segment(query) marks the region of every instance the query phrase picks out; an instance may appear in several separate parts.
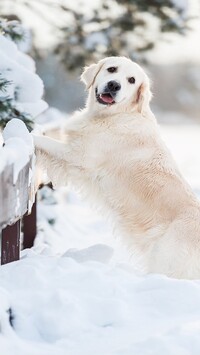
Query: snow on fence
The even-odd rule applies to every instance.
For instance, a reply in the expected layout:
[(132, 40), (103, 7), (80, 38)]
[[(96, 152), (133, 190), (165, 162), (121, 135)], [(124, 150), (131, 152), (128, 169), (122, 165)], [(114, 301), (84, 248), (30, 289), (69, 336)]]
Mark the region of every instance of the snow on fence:
[[(23, 231), (23, 247), (31, 247), (36, 233), (36, 208), (34, 192), (34, 164), (35, 158), (34, 153), (34, 149), (31, 135), (22, 121), (18, 119), (12, 119), (7, 125), (3, 132), (4, 145), (0, 150), (1, 159), (0, 170), (0, 218), (1, 252), (1, 265), (19, 259), (20, 253), (20, 237)], [(30, 217), (26, 215), (30, 213)]]

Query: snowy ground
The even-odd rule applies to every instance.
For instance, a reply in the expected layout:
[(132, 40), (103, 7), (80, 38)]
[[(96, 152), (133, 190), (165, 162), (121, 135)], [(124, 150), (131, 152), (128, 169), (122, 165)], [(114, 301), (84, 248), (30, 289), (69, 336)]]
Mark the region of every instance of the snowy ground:
[[(21, 261), (0, 267), (0, 355), (143, 355), (200, 355), (200, 281), (175, 280), (159, 275), (142, 275), (134, 270), (129, 254), (119, 240), (113, 239), (109, 226), (84, 204), (80, 204), (76, 196), (63, 188), (53, 194), (46, 189), (42, 191), (39, 206), (39, 232), (34, 248), (23, 252)], [(198, 194), (200, 190), (200, 128), (193, 126), (162, 127), (163, 136), (176, 158), (182, 171)], [(6, 311), (11, 307), (13, 311), (13, 321), (14, 329), (10, 327), (8, 320), (9, 315)], [(47, 200), (42, 198), (46, 194), (50, 194)]]

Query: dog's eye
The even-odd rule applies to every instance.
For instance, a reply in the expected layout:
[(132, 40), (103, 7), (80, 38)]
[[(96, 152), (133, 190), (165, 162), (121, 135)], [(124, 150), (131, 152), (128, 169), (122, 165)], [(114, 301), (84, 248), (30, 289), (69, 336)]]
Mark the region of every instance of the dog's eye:
[(117, 71), (117, 67), (110, 67), (108, 68), (107, 69), (107, 70), (109, 73), (113, 73)]
[(132, 84), (136, 83), (135, 82), (135, 78), (134, 77), (130, 77), (129, 79), (128, 77), (128, 82)]

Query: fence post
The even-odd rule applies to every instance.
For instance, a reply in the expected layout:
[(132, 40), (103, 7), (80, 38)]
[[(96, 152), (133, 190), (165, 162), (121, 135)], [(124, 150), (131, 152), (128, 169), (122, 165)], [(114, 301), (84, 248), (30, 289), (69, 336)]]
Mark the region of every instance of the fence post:
[(2, 230), (1, 247), (1, 263), (2, 265), (13, 261), (19, 260), (20, 252), (20, 220), (18, 220), (15, 224), (8, 226)]
[(33, 246), (35, 237), (37, 232), (37, 194), (35, 197), (35, 201), (32, 207), (31, 214), (29, 215), (25, 215), (23, 219), (23, 237), (24, 235), (23, 244), (23, 249), (30, 248)]
[[(29, 161), (18, 173), (17, 179), (14, 183), (14, 163), (6, 165), (4, 169), (0, 173), (0, 244), (1, 264), (5, 264), (14, 261), (19, 260), (20, 256), (20, 248), (21, 220), (23, 217), (24, 223), (24, 247), (29, 248), (33, 246), (33, 242), (36, 235), (36, 204), (34, 204), (30, 216), (24, 216), (28, 209), (29, 211), (32, 204), (33, 190), (32, 173), (34, 160), (32, 154)], [(1, 153), (6, 153), (6, 146), (4, 147)]]

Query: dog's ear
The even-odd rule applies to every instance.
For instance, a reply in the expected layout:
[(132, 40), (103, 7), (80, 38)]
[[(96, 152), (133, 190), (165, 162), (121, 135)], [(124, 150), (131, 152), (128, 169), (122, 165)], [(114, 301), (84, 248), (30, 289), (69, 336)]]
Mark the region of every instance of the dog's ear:
[(101, 68), (101, 67), (98, 62), (98, 64), (92, 64), (89, 66), (84, 68), (84, 70), (81, 76), (81, 81), (83, 81), (86, 86), (87, 89), (89, 89), (93, 83), (97, 75)]
[(148, 78), (146, 78), (145, 82), (142, 83), (138, 89), (136, 96), (136, 100), (137, 110), (139, 113), (143, 114), (148, 110), (150, 101), (151, 101), (152, 95), (150, 88), (150, 83)]

